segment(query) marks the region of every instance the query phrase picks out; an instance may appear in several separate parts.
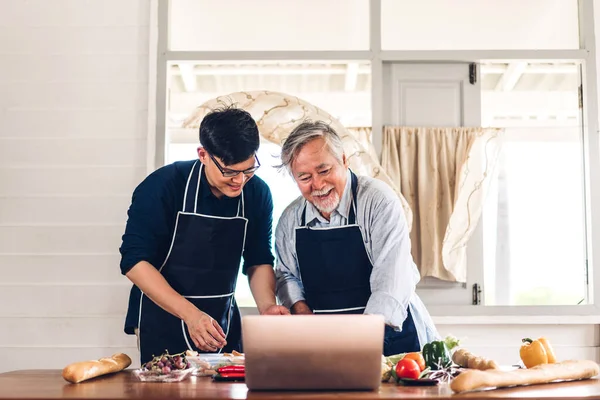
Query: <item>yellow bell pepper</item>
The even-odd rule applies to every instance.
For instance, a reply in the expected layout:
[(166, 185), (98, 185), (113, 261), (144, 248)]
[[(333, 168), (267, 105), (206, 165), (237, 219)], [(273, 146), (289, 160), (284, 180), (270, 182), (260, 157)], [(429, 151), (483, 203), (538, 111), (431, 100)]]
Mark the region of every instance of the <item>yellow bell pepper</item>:
[(548, 360), (548, 363), (556, 363), (556, 357), (553, 349), (548, 339), (543, 337), (537, 339), (539, 340), (537, 341), (541, 342), (546, 352)]
[(548, 364), (548, 356), (544, 347), (542, 343), (538, 340), (533, 340), (529, 338), (526, 338), (521, 341), (523, 342), (520, 349), (520, 357), (524, 364), (526, 368), (531, 368), (537, 365), (544, 364)]

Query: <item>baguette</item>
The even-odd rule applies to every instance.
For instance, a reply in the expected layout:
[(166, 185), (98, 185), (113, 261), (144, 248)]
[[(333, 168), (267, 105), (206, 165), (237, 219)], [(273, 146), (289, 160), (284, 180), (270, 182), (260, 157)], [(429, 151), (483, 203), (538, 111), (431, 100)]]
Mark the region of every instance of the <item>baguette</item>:
[(495, 369), (499, 369), (498, 364), (493, 360), (477, 356), (467, 350), (463, 348), (455, 351), (452, 356), (452, 361), (458, 365), (465, 368), (482, 370)]
[(65, 367), (62, 372), (62, 375), (65, 380), (72, 383), (78, 383), (106, 374), (118, 372), (130, 366), (132, 361), (131, 361), (130, 357), (122, 353), (117, 353), (110, 357), (102, 358), (98, 360), (85, 361), (73, 363)]
[(600, 373), (600, 368), (594, 361), (584, 360), (570, 360), (559, 363), (551, 364), (544, 364), (528, 369), (520, 369), (512, 371), (492, 370), (480, 371), (482, 370), (472, 370), (466, 371), (457, 376), (450, 384), (451, 389), (456, 393), (481, 389), (495, 388), (511, 386), (547, 383), (554, 381), (560, 381), (587, 379), (594, 377)]

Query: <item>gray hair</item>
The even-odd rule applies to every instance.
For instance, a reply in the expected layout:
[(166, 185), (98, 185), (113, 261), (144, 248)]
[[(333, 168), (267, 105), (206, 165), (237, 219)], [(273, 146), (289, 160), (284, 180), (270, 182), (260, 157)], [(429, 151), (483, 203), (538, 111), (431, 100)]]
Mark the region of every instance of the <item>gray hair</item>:
[(331, 154), (341, 163), (343, 162), (343, 143), (337, 132), (329, 125), (322, 121), (305, 121), (295, 127), (282, 145), (281, 162), (280, 168), (284, 167), (290, 170), (293, 162), (298, 154), (305, 145), (314, 139), (323, 138)]

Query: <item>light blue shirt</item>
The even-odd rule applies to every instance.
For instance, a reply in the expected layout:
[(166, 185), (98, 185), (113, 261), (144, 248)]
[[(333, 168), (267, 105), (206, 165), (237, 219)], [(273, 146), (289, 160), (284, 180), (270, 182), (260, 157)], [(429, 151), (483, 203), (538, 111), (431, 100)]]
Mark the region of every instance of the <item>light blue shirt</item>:
[[(361, 231), (367, 254), (373, 266), (370, 278), (371, 294), (364, 313), (383, 315), (386, 323), (399, 331), (407, 315), (407, 310), (409, 306), (416, 327), (421, 345), (439, 339), (439, 335), (427, 310), (415, 291), (420, 275), (412, 258), (410, 239), (405, 216), (400, 200), (394, 191), (382, 181), (364, 176), (358, 176), (356, 221)], [(306, 204), (306, 225), (319, 228), (342, 226), (347, 224), (352, 201), (351, 176), (348, 170), (346, 185), (338, 207), (331, 213), (330, 222), (326, 220), (313, 205), (301, 197), (292, 202), (283, 212), (278, 223), (275, 236), (277, 296), (283, 305), (290, 308), (297, 302), (305, 299), (303, 287), (299, 272), (295, 244), (295, 229), (301, 225), (302, 210)]]

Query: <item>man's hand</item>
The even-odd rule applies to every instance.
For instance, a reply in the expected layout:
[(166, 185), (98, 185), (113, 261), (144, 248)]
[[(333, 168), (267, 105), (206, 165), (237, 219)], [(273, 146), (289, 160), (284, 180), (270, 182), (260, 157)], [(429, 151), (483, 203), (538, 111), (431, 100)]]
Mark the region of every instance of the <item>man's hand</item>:
[(152, 265), (145, 261), (140, 261), (125, 275), (135, 284), (153, 301), (166, 311), (182, 320), (187, 324), (190, 335), (193, 342), (197, 347), (205, 351), (214, 351), (226, 345), (225, 335), (221, 327), (208, 315), (200, 310), (193, 304), (174, 290), (165, 279), (163, 275)]
[(294, 314), (313, 314), (312, 310), (310, 308), (305, 301), (298, 301), (292, 306), (291, 311)]
[(290, 311), (285, 307), (280, 305), (273, 305), (260, 312), (261, 315), (290, 315)]
[(198, 348), (204, 351), (213, 352), (218, 349), (222, 348), (227, 344), (225, 334), (219, 324), (209, 315), (197, 309), (197, 310), (184, 320), (186, 324), (192, 340)]
[(263, 264), (263, 265), (252, 266), (248, 270), (248, 275), (250, 288), (257, 305), (260, 315), (285, 315), (290, 314), (289, 310), (285, 307), (276, 305), (275, 286), (275, 278), (272, 265)]

